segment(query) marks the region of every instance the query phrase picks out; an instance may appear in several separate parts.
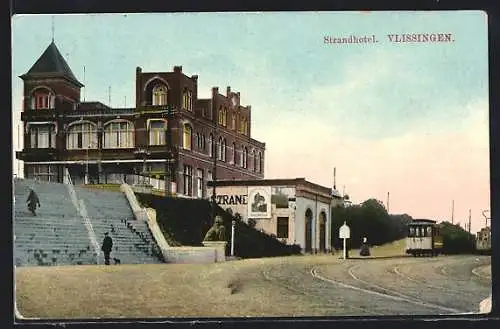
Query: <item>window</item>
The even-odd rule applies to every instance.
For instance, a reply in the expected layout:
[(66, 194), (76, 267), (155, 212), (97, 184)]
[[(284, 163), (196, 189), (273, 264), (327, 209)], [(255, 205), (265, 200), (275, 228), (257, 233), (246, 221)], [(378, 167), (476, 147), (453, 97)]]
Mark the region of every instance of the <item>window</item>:
[(213, 176), (212, 171), (209, 170), (207, 173), (207, 181), (211, 181), (213, 180)]
[(231, 160), (232, 164), (236, 163), (236, 145), (233, 141), (232, 147), (232, 151), (231, 153), (232, 155)]
[(432, 228), (433, 227), (429, 226), (428, 225), (426, 235), (427, 237), (431, 237), (432, 235)]
[(232, 119), (231, 128), (234, 130), (236, 130), (236, 114), (234, 113), (232, 113)]
[(66, 149), (76, 149), (97, 148), (97, 131), (95, 125), (91, 123), (87, 122), (73, 125), (69, 128), (66, 141)]
[(149, 122), (149, 145), (165, 145), (166, 143), (166, 136), (165, 132), (166, 128), (165, 122), (162, 120), (155, 120)]
[(26, 165), (26, 168), (27, 178), (45, 181), (53, 182), (57, 182), (57, 167), (54, 165)]
[(213, 153), (215, 145), (214, 144), (214, 138), (212, 134), (210, 134), (209, 139), (209, 156), (212, 157), (215, 155)]
[(192, 196), (192, 191), (193, 193), (192, 187), (192, 183), (193, 179), (192, 175), (193, 175), (192, 171), (192, 167), (188, 165), (184, 165), (184, 195), (188, 196)]
[(227, 149), (226, 145), (226, 141), (225, 137), (222, 141), (222, 161), (226, 162), (226, 149)]
[(256, 161), (254, 160), (256, 160), (255, 151), (253, 150), (252, 149), (250, 157), (251, 161), (251, 167), (254, 172), (255, 172), (255, 165)]
[(33, 93), (31, 100), (31, 108), (34, 109), (53, 109), (55, 106), (55, 96), (47, 89), (41, 88), (43, 89), (36, 89), (38, 90)]
[(163, 105), (167, 105), (167, 90), (166, 86), (159, 84), (154, 87), (152, 93), (152, 105), (157, 106)]
[(238, 159), (239, 157), (239, 165), (240, 167), (244, 167), (244, 157), (243, 152), (244, 154), (243, 146), (240, 151), (239, 149), (238, 152), (240, 153)]
[(202, 133), (201, 138), (201, 150), (204, 151), (205, 151), (206, 147), (205, 137)]
[(42, 125), (35, 125), (31, 126), (29, 130), (30, 134), (30, 147), (33, 148), (43, 149), (44, 148), (55, 148), (56, 138), (55, 129), (54, 125), (48, 124)]
[(221, 125), (222, 125), (222, 110), (223, 109), (219, 108), (218, 115), (218, 124)]
[(222, 160), (222, 137), (219, 137), (219, 140), (217, 146), (217, 160)]
[(289, 218), (287, 217), (278, 217), (277, 220), (277, 238), (288, 238), (289, 224)]
[(192, 111), (192, 91), (188, 90), (185, 90), (183, 94), (183, 108), (189, 111)]
[(223, 126), (227, 127), (225, 126), (227, 126), (227, 110), (228, 109), (224, 108), (223, 113)]
[(104, 131), (104, 148), (134, 148), (134, 127), (131, 122), (123, 121), (115, 121), (115, 122), (106, 123)]
[(409, 230), (409, 237), (414, 237), (415, 235), (415, 229), (414, 227), (410, 227)]
[(242, 166), (243, 168), (247, 168), (248, 164), (248, 151), (246, 147), (243, 150), (243, 157)]
[(188, 124), (184, 124), (183, 133), (183, 148), (187, 150), (191, 150), (192, 148), (191, 141), (192, 143), (192, 129), (190, 125)]
[(203, 183), (204, 179), (203, 174), (203, 169), (197, 169), (197, 198), (203, 198)]

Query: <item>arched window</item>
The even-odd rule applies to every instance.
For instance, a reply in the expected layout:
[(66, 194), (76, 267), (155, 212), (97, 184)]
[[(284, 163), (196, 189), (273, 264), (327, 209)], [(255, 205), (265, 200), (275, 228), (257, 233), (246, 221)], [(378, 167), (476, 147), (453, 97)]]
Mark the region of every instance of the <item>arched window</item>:
[(235, 164), (236, 162), (236, 145), (233, 141), (232, 147), (232, 151), (231, 149), (232, 153), (231, 153), (232, 155), (231, 160), (232, 164)]
[(166, 124), (164, 120), (150, 120), (149, 123), (148, 127), (149, 133), (149, 145), (165, 145), (166, 143)]
[(106, 123), (104, 129), (104, 148), (134, 148), (134, 127), (133, 123), (126, 121), (111, 121), (113, 122)]
[(232, 119), (231, 128), (234, 130), (236, 130), (236, 115), (233, 111), (232, 115)]
[(152, 93), (152, 105), (156, 106), (165, 105), (167, 104), (167, 94), (168, 92), (166, 86), (162, 84), (158, 84), (153, 88)]
[(192, 140), (192, 128), (187, 122), (183, 127), (183, 148), (187, 150), (191, 150), (192, 148), (192, 144), (191, 146)]
[(67, 133), (66, 144), (66, 149), (88, 149), (86, 148), (95, 149), (98, 147), (98, 143), (97, 128), (95, 124), (88, 122), (84, 122), (82, 123), (74, 124), (70, 126)]
[(243, 150), (243, 168), (247, 168), (248, 164), (248, 151), (246, 147)]
[(33, 93), (31, 97), (31, 109), (51, 109), (55, 108), (55, 96), (49, 89), (45, 88), (37, 88)]
[(251, 155), (252, 170), (255, 172), (256, 170), (256, 154), (255, 150), (252, 150)]
[(223, 125), (224, 120), (223, 119), (223, 112), (222, 105), (219, 109), (218, 114), (218, 123), (219, 125)]
[(205, 135), (203, 133), (201, 136), (201, 150), (204, 151), (205, 151), (206, 147)]
[(185, 89), (183, 95), (183, 108), (189, 111), (192, 111), (192, 91)]
[(208, 141), (209, 145), (208, 146), (209, 156), (212, 157), (215, 155), (213, 154), (214, 148), (214, 138), (212, 134), (210, 134), (209, 137), (209, 143)]
[(227, 126), (227, 110), (228, 109), (224, 108), (223, 113), (223, 126)]
[(218, 143), (217, 146), (217, 160), (222, 160), (222, 137), (219, 137)]
[(221, 160), (225, 162), (226, 160), (226, 141), (225, 137), (222, 141), (222, 145), (221, 150), (222, 154), (221, 155)]

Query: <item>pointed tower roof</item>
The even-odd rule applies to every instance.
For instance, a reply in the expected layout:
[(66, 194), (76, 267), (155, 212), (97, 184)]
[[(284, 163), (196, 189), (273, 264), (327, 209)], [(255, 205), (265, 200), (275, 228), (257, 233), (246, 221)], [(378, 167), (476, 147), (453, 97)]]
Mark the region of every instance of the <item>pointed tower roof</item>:
[(78, 81), (72, 72), (69, 66), (59, 51), (53, 40), (51, 43), (35, 63), (29, 70), (28, 72), (20, 76), (23, 80), (27, 78), (38, 77), (63, 77), (69, 80), (74, 83), (80, 87), (83, 87), (84, 85)]

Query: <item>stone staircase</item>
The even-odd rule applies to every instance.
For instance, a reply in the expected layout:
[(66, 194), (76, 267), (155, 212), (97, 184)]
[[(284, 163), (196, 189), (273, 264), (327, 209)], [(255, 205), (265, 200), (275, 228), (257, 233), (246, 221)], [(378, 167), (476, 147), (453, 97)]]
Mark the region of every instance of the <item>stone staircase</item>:
[[(15, 266), (24, 266), (71, 265), (104, 264), (103, 254), (97, 255), (89, 237), (89, 232), (84, 223), (84, 219), (72, 201), (66, 184), (52, 183), (27, 179), (14, 178), (14, 231), (15, 237), (14, 248)], [(118, 258), (122, 264), (163, 263), (161, 253), (153, 238), (146, 222), (136, 220), (125, 196), (120, 192), (93, 190), (75, 186), (76, 197), (83, 202), (99, 245), (104, 237), (104, 233), (108, 231), (113, 240), (113, 250), (110, 257)], [(26, 200), (31, 186), (40, 198), (41, 207), (37, 209), (37, 216), (33, 216), (26, 207)]]
[(120, 192), (86, 188), (81, 186), (75, 186), (75, 190), (77, 197), (83, 201), (99, 243), (101, 243), (105, 232), (109, 233), (113, 240), (113, 250), (111, 254), (111, 258), (118, 258), (122, 264), (163, 263), (161, 252), (156, 243), (145, 221), (135, 219), (131, 208), (124, 194)]
[[(90, 243), (87, 231), (77, 210), (70, 199), (66, 185), (24, 179), (14, 178), (14, 254), (16, 266), (74, 265), (83, 264), (95, 264), (97, 260), (95, 252)], [(37, 209), (37, 217), (33, 216), (26, 207), (26, 200), (31, 186), (40, 198), (41, 207)]]

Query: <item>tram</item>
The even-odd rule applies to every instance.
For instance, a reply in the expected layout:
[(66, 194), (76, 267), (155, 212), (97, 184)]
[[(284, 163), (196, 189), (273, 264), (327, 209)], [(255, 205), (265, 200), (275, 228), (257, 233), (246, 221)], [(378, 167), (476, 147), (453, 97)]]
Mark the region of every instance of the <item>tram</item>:
[(406, 240), (406, 253), (415, 256), (436, 256), (442, 251), (443, 245), (443, 240), (440, 234), (440, 228), (436, 221), (427, 219), (416, 219), (408, 224), (408, 234)]
[(489, 227), (485, 227), (478, 232), (476, 236), (476, 251), (481, 254), (491, 254), (491, 228)]

